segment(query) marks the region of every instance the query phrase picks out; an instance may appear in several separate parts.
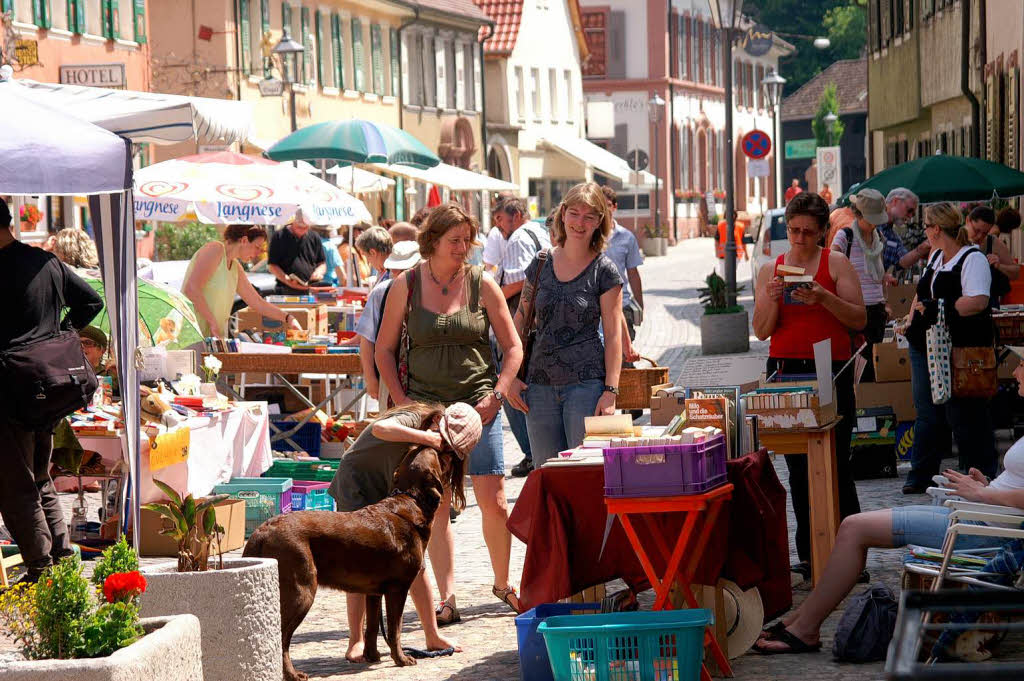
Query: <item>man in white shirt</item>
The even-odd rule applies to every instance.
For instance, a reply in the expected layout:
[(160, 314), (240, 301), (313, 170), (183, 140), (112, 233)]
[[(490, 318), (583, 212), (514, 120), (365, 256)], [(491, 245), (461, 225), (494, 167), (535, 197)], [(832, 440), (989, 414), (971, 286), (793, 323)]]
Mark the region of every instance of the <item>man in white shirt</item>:
[[(635, 234), (615, 221), (613, 231), (608, 241), (605, 252), (615, 265), (624, 283), (622, 291), (623, 299), (622, 304), (630, 339), (635, 339), (635, 326), (639, 326), (642, 321), (643, 299), (642, 283), (638, 268), (644, 261)], [(613, 214), (617, 209), (617, 194), (611, 187), (601, 186), (610, 210)]]
[(506, 238), (501, 229), (495, 223), (488, 233), (485, 240), (482, 253), (482, 261), (486, 271), (495, 276), (502, 260), (506, 246)]

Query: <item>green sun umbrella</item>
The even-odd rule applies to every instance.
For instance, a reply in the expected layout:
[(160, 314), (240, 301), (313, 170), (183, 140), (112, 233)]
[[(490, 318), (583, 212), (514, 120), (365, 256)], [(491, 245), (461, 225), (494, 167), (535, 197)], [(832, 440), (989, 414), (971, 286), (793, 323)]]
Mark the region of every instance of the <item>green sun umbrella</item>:
[[(144, 346), (162, 345), (171, 350), (184, 349), (204, 339), (192, 303), (180, 292), (157, 283), (142, 279), (137, 279), (140, 344)], [(105, 307), (91, 323), (105, 332), (109, 336), (110, 332), (108, 315)], [(85, 277), (85, 281), (103, 297), (104, 289), (102, 280)]]
[(277, 142), (265, 154), (268, 158), (278, 161), (285, 161), (331, 159), (351, 163), (385, 163), (409, 165), (420, 168), (436, 167), (441, 160), (421, 142), (409, 133), (389, 125), (360, 119), (328, 121), (304, 127)]
[[(996, 196), (1004, 198), (1024, 195), (1024, 173), (1004, 165), (982, 159), (938, 154), (924, 157), (889, 168), (856, 185), (856, 191), (866, 188), (873, 188), (885, 195), (894, 188), (901, 187), (909, 189), (918, 195), (922, 203), (930, 203), (942, 201), (987, 201)], [(849, 192), (839, 199), (838, 205), (847, 205)]]

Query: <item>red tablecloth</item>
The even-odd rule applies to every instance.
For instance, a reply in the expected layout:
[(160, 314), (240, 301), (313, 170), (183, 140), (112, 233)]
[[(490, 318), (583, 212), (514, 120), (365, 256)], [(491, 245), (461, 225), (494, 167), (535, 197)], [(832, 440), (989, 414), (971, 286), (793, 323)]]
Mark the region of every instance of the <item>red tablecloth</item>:
[[(636, 592), (651, 587), (620, 523), (615, 521), (599, 560), (607, 515), (603, 493), (603, 467), (589, 467), (543, 468), (530, 474), (513, 509), (508, 525), (511, 533), (527, 545), (520, 596), (524, 609), (559, 600), (589, 587), (621, 578)], [(728, 463), (729, 480), (736, 486), (732, 500), (719, 516), (693, 583), (714, 584), (719, 576), (735, 580), (742, 588), (760, 587), (767, 614), (775, 614), (790, 607), (789, 556), (785, 512), (785, 493), (764, 450)], [(681, 527), (682, 515), (664, 515), (662, 528), (676, 534)], [(642, 539), (647, 529), (642, 524), (636, 528)], [(659, 571), (665, 566), (656, 562)]]

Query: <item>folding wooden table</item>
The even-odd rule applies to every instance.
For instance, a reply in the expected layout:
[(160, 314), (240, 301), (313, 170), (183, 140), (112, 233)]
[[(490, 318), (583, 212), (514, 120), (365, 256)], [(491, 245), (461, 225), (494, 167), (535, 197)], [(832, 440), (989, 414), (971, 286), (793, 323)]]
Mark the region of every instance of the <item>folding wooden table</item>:
[(841, 418), (841, 416), (818, 428), (798, 428), (785, 430), (759, 429), (758, 435), (761, 446), (778, 454), (791, 455), (806, 454), (808, 458), (808, 489), (812, 577), (814, 585), (819, 582), (833, 548), (840, 521), (838, 483), (836, 468), (836, 455), (834, 431)]
[[(606, 497), (605, 501), (610, 514), (618, 515), (627, 536), (656, 594), (654, 610), (670, 609), (672, 605), (669, 596), (674, 582), (690, 608), (700, 607), (690, 586), (723, 503), (732, 497), (733, 485), (727, 483), (702, 494), (661, 497), (617, 498)], [(734, 674), (727, 658), (709, 627), (705, 632), (705, 644), (722, 673), (730, 677)], [(657, 522), (656, 515), (670, 513), (684, 513), (684, 521), (677, 537), (663, 535), (664, 526)], [(645, 546), (634, 526), (634, 521), (642, 520), (650, 536), (653, 547)], [(651, 556), (653, 548), (665, 565), (663, 573), (659, 575)], [(702, 665), (702, 680), (707, 681), (711, 678), (706, 665)]]

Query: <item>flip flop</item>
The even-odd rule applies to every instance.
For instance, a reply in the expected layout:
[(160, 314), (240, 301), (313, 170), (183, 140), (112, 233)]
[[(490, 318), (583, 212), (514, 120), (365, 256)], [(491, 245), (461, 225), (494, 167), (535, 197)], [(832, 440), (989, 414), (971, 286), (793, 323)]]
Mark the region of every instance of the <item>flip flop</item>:
[(821, 641), (811, 646), (804, 642), (783, 627), (780, 631), (771, 634), (767, 640), (781, 642), (788, 646), (788, 649), (782, 650), (766, 649), (758, 646), (759, 641), (754, 643), (753, 650), (762, 655), (799, 654), (819, 652), (822, 647)]
[(781, 620), (770, 626), (765, 628), (761, 632), (765, 636), (759, 636), (759, 639), (764, 638), (772, 638), (785, 630), (785, 624)]

